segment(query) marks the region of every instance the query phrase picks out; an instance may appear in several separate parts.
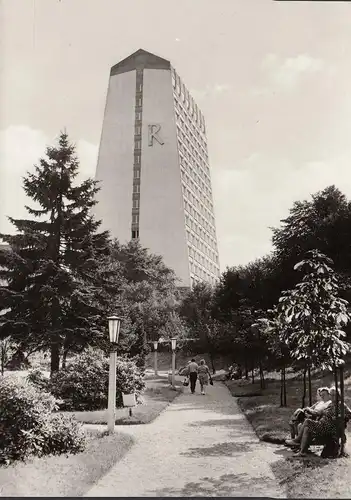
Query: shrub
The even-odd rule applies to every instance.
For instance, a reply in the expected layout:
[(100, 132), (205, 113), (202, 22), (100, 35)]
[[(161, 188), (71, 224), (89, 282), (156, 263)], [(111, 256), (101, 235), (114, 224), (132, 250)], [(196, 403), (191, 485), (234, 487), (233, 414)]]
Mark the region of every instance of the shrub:
[(49, 381), (41, 371), (40, 369), (33, 369), (35, 370), (31, 370), (27, 376), (27, 381), (34, 385), (36, 387), (41, 390), (44, 390), (49, 392)]
[(42, 433), (45, 437), (43, 445), (44, 454), (50, 454), (57, 455), (67, 453), (75, 454), (84, 450), (86, 443), (86, 436), (81, 424), (71, 417), (57, 413), (56, 414), (52, 414), (50, 419), (46, 424), (42, 431)]
[(57, 408), (57, 401), (52, 395), (39, 389), (25, 380), (11, 377), (5, 377), (0, 380), (0, 463), (9, 463), (15, 460), (23, 460), (30, 455), (42, 456), (47, 454), (68, 453), (75, 453), (84, 449), (85, 443), (85, 437), (83, 429), (77, 422), (73, 422), (68, 418), (62, 418), (53, 413)]
[[(102, 352), (95, 350), (89, 349), (74, 358), (66, 368), (54, 374), (51, 379), (50, 389), (53, 394), (64, 402), (60, 406), (60, 410), (73, 411), (86, 411), (103, 409), (107, 407), (109, 368), (109, 361)], [(123, 358), (117, 358), (116, 381), (116, 407), (123, 406), (122, 393), (135, 393), (139, 402), (141, 394), (145, 386), (143, 375), (134, 362)]]

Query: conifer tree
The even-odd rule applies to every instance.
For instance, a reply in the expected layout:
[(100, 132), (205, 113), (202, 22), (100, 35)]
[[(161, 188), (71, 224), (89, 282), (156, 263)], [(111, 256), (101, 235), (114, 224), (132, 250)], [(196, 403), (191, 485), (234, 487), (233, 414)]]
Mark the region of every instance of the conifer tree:
[(75, 146), (69, 142), (67, 134), (63, 132), (59, 137), (57, 147), (47, 147), (46, 157), (39, 160), (39, 164), (34, 166), (34, 172), (26, 175), (23, 181), (24, 190), (38, 207), (26, 207), (31, 219), (16, 219), (9, 217), (16, 230), (15, 234), (1, 234), (0, 238), (8, 244), (11, 251), (0, 251), (0, 280), (4, 280), (7, 285), (0, 287), (0, 309), (7, 310), (3, 316), (2, 337), (9, 335), (25, 349), (49, 351), (51, 356), (51, 373), (59, 369), (60, 354), (63, 347), (78, 350), (89, 344), (94, 344), (101, 334), (104, 304), (102, 298), (98, 269), (99, 259), (108, 252), (108, 232), (98, 232), (100, 224), (91, 214), (91, 209), (96, 203), (94, 198), (99, 189), (95, 180), (87, 179), (79, 184), (75, 182), (80, 164), (75, 154)]

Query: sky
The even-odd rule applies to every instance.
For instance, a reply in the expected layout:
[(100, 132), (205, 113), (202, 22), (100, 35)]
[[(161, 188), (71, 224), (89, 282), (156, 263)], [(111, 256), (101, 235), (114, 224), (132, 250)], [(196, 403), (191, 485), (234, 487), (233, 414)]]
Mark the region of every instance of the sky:
[(287, 215), (294, 201), (308, 199), (312, 194), (334, 183), (346, 196), (351, 197), (350, 159), (351, 155), (351, 2), (296, 2), (263, 0), (1, 0), (0, 9), (0, 232), (13, 232), (6, 216), (21, 217), (26, 216), (22, 177), (45, 152), (45, 147), (53, 143), (64, 127), (77, 147), (82, 177), (94, 176), (104, 110), (110, 67), (140, 48), (170, 60), (205, 115), (207, 129), (221, 270), (229, 266), (245, 264), (270, 252), (272, 248), (270, 227), (277, 227)]

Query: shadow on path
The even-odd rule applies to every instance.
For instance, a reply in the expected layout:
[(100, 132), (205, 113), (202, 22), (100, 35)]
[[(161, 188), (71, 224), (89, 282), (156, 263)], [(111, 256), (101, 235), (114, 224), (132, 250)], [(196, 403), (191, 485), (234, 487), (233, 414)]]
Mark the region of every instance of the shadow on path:
[(239, 474), (225, 474), (217, 478), (203, 477), (197, 482), (188, 482), (181, 488), (163, 488), (148, 492), (158, 497), (165, 496), (178, 496), (182, 497), (193, 496), (207, 496), (222, 497), (227, 496), (229, 497), (246, 495), (249, 490), (251, 497), (251, 492), (258, 497), (261, 491), (263, 497), (264, 495), (269, 489), (271, 482), (263, 477), (257, 479), (254, 485), (251, 476), (245, 473), (241, 473)]
[(222, 443), (217, 443), (213, 445), (208, 447), (191, 448), (186, 452), (180, 454), (183, 456), (192, 457), (196, 458), (204, 456), (223, 456), (230, 457), (239, 454), (247, 453), (251, 451), (252, 445), (257, 443), (249, 442), (240, 443), (230, 442), (224, 442)]
[[(238, 425), (241, 429), (242, 427), (242, 419), (240, 418), (231, 418), (227, 419), (210, 419), (206, 420), (196, 421), (189, 423), (189, 426), (198, 428), (199, 427), (227, 427), (232, 428), (236, 425)], [(252, 434), (252, 431), (249, 433)]]

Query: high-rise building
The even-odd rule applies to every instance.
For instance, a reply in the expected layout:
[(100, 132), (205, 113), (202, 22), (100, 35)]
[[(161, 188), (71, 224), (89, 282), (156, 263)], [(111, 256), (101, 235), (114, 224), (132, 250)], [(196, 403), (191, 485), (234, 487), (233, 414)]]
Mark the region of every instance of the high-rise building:
[(95, 214), (103, 223), (103, 229), (108, 229), (113, 237), (124, 243), (132, 238), (139, 238), (141, 244), (153, 253), (161, 255), (166, 265), (173, 269), (181, 281), (180, 286), (188, 287), (198, 281), (215, 282), (220, 273), (211, 182), (204, 116), (169, 61), (143, 50), (139, 50), (111, 68), (96, 174), (96, 179), (102, 182)]

